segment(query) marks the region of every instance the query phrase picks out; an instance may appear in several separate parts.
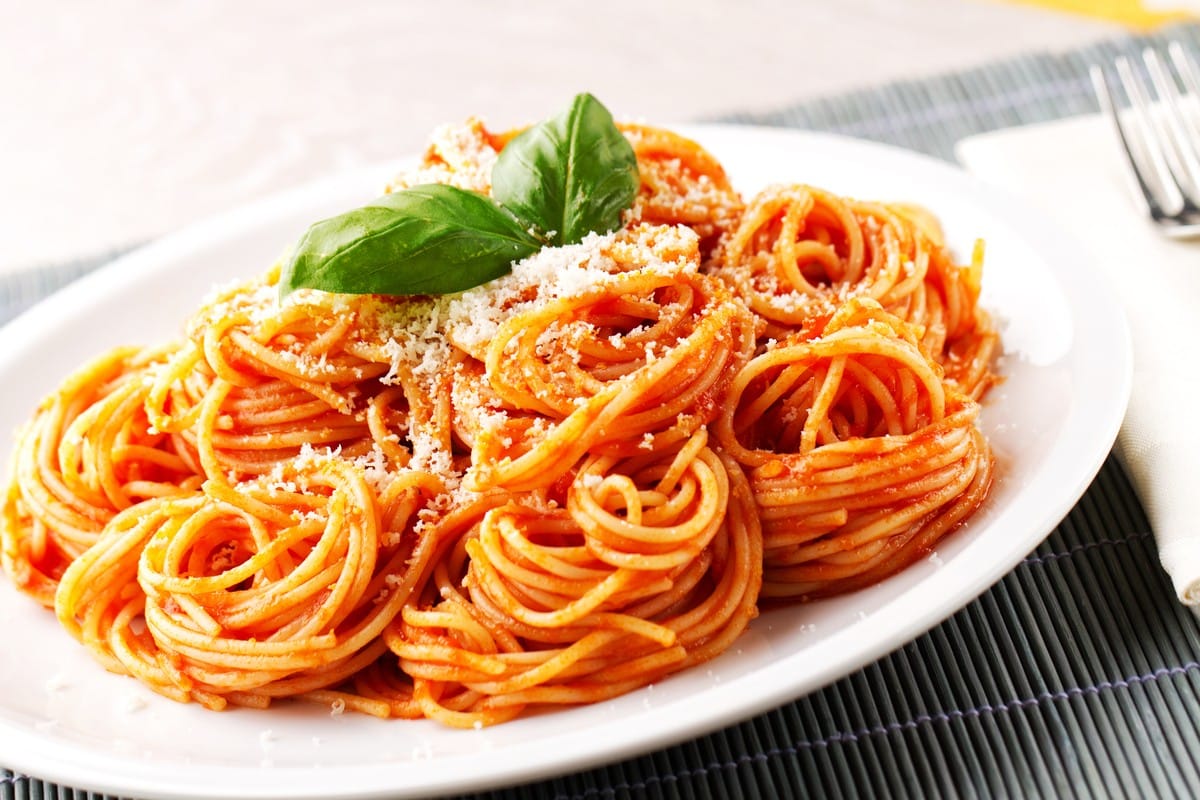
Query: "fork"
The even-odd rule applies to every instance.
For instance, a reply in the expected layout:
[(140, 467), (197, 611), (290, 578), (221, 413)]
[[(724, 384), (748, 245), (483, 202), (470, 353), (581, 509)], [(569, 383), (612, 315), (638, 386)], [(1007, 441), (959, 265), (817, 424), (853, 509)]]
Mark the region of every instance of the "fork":
[[(1140, 198), (1145, 211), (1167, 236), (1181, 238), (1200, 236), (1200, 119), (1195, 108), (1184, 108), (1200, 101), (1200, 71), (1178, 42), (1171, 42), (1166, 49), (1175, 74), (1164, 65), (1157, 51), (1149, 47), (1143, 53), (1143, 61), (1158, 103), (1152, 100), (1144, 79), (1123, 55), (1114, 60), (1118, 81), (1130, 103), (1128, 111), (1122, 110), (1102, 66), (1093, 65), (1090, 70), (1091, 80), (1102, 110), (1111, 121), (1126, 158), (1136, 197)], [(1176, 77), (1184, 84), (1185, 92), (1180, 92)]]

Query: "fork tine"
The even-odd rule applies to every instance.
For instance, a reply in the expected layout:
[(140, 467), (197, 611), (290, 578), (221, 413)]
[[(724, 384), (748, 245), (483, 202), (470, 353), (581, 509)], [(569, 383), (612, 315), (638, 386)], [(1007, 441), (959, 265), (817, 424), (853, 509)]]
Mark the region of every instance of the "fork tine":
[(1191, 59), (1178, 41), (1172, 41), (1168, 46), (1168, 53), (1188, 92), (1195, 97), (1200, 97), (1200, 71), (1195, 62)]
[(1192, 139), (1189, 135), (1178, 88), (1173, 78), (1168, 74), (1154, 49), (1148, 47), (1143, 53), (1143, 59), (1159, 100), (1161, 113), (1153, 116), (1150, 122), (1158, 133), (1157, 141), (1166, 145), (1163, 149), (1177, 183), (1183, 194), (1194, 204), (1200, 203), (1200, 162)]
[(1178, 41), (1172, 41), (1168, 46), (1168, 53), (1176, 72), (1181, 77), (1187, 95), (1194, 107), (1184, 109), (1183, 119), (1190, 133), (1190, 140), (1194, 143), (1200, 142), (1200, 118), (1197, 114), (1194, 104), (1200, 101), (1200, 70)]
[(1133, 110), (1132, 120), (1139, 133), (1139, 148), (1149, 161), (1160, 195), (1159, 205), (1165, 214), (1173, 216), (1182, 212), (1185, 204), (1180, 189), (1172, 175), (1163, 149), (1152, 127), (1152, 110), (1141, 78), (1135, 74), (1128, 60), (1122, 56), (1114, 60), (1119, 80), (1129, 99)]
[(1114, 130), (1126, 156), (1125, 162), (1128, 168), (1125, 174), (1131, 182), (1134, 195), (1141, 198), (1146, 209), (1152, 217), (1157, 218), (1163, 214), (1160, 204), (1143, 176), (1143, 170), (1137, 166), (1140, 160), (1136, 157), (1117, 107), (1116, 100), (1102, 68), (1097, 65), (1092, 65), (1089, 71), (1094, 90), (1104, 115), (1108, 117), (1113, 124)]

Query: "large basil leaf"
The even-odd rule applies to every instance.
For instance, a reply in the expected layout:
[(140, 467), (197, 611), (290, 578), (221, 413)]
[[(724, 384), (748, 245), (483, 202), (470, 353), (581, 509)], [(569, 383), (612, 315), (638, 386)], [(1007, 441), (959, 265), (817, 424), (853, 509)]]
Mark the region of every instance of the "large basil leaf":
[(610, 112), (591, 94), (578, 94), (566, 111), (524, 131), (507, 144), (501, 152), (492, 172), (492, 195), (520, 219), (536, 224), (549, 245), (577, 244), (590, 232), (607, 233), (621, 225), (621, 213), (631, 206), (639, 189), (639, 175), (633, 148), (614, 124)]
[(366, 206), (311, 225), (283, 269), (280, 281), (281, 297), (300, 287), (339, 293), (407, 295), (452, 293), (472, 288), (509, 272), (511, 264), (538, 251), (542, 245), (515, 217), (486, 196), (446, 185), (434, 184), (417, 186), (380, 197)]

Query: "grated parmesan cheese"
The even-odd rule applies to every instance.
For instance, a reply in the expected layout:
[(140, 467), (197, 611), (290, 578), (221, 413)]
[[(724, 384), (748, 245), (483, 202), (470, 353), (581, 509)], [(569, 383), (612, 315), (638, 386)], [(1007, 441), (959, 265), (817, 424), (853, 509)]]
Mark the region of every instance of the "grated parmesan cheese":
[(461, 124), (445, 124), (435, 129), (421, 165), (398, 175), (384, 190), (391, 192), (418, 185), (433, 183), (449, 184), (467, 190), (490, 193), (491, 175), (498, 153), (490, 144), (485, 127), (480, 119), (474, 117)]

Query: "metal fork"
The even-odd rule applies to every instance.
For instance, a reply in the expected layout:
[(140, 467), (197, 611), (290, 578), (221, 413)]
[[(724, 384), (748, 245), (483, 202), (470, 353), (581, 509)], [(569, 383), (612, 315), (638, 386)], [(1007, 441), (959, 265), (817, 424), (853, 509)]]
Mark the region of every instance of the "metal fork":
[[(1136, 196), (1144, 202), (1144, 209), (1166, 235), (1177, 238), (1200, 236), (1200, 118), (1195, 104), (1200, 101), (1200, 71), (1178, 42), (1171, 42), (1166, 49), (1175, 74), (1168, 70), (1156, 50), (1149, 48), (1143, 52), (1143, 60), (1157, 103), (1152, 100), (1144, 79), (1123, 55), (1114, 60), (1118, 81), (1130, 103), (1128, 111), (1122, 109), (1102, 67), (1093, 64), (1090, 71), (1091, 79), (1102, 110), (1111, 121), (1125, 154)], [(1184, 92), (1180, 91), (1177, 80), (1183, 82)]]

